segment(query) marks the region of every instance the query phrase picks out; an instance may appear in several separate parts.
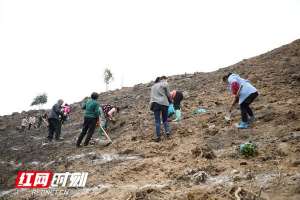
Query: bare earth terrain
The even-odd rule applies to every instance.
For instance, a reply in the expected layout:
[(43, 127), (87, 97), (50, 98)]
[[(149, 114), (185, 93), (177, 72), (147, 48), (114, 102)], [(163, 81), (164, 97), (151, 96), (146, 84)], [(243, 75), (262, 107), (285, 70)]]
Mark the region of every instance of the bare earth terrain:
[[(173, 200), (246, 200), (300, 200), (300, 39), (292, 43), (261, 55), (211, 73), (202, 73), (188, 74), (169, 77), (170, 88), (186, 91), (188, 95), (182, 103), (183, 120), (178, 123), (171, 123), (172, 133), (171, 140), (164, 139), (159, 143), (153, 142), (154, 120), (149, 107), (149, 96), (152, 83), (137, 85), (133, 87), (100, 94), (99, 102), (116, 104), (122, 108), (115, 124), (111, 124), (109, 132), (114, 143), (108, 146), (99, 144), (77, 149), (74, 143), (81, 130), (83, 119), (83, 112), (78, 103), (73, 104), (71, 120), (62, 127), (65, 141), (43, 145), (47, 132), (46, 128), (31, 131), (24, 134), (16, 129), (25, 113), (16, 113), (10, 116), (0, 116), (0, 172), (1, 178), (0, 199), (32, 200), (51, 199), (84, 199), (150, 200), (166, 199)], [(251, 128), (246, 130), (238, 130), (232, 125), (240, 119), (239, 110), (235, 111), (233, 122), (227, 124), (224, 118), (230, 99), (226, 87), (221, 81), (221, 77), (231, 70), (250, 80), (258, 89), (260, 97), (252, 104), (257, 120)], [(68, 189), (66, 194), (49, 194), (38, 191), (34, 193), (30, 190), (14, 190), (14, 184), (18, 169), (25, 170), (51, 170), (55, 172), (89, 172), (86, 188), (80, 189)], [(239, 145), (248, 141), (254, 142), (258, 148), (258, 155), (248, 158), (240, 154), (238, 150)], [(208, 113), (192, 114), (200, 106), (208, 109)], [(17, 166), (15, 161), (22, 161), (24, 166)], [(29, 111), (34, 114), (40, 111)], [(95, 132), (94, 139), (99, 136)]]

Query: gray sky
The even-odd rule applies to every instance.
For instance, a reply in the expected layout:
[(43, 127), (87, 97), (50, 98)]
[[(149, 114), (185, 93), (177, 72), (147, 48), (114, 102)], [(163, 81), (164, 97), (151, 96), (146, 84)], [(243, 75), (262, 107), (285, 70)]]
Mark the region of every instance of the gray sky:
[(48, 108), (60, 98), (70, 103), (80, 100), (94, 91), (104, 91), (105, 87), (102, 74), (105, 67), (109, 65), (116, 78), (111, 87), (116, 88), (122, 86), (130, 86), (142, 82), (147, 82), (153, 79), (158, 75), (171, 75), (199, 71), (210, 71), (233, 64), (243, 59), (258, 55), (299, 38), (300, 34), (300, 0), (211, 0), (207, 1), (193, 0), (102, 0), (0, 0), (0, 63), (1, 73), (0, 84), (1, 90), (0, 115), (9, 114), (14, 111), (28, 110), (33, 97), (40, 93), (46, 92), (49, 97), (49, 102), (44, 108)]

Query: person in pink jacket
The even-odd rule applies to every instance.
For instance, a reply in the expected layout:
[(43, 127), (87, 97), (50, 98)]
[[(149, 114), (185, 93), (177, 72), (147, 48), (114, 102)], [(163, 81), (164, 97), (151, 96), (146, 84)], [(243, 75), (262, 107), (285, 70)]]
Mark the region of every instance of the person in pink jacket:
[(69, 117), (71, 110), (70, 104), (69, 106), (66, 102), (66, 104), (62, 106), (63, 115), (61, 119), (61, 122), (63, 125), (64, 121), (67, 121)]

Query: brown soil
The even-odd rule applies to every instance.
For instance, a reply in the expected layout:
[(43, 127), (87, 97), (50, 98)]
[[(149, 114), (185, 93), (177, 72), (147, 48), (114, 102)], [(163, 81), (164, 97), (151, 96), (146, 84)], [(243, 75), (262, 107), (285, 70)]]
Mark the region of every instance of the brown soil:
[[(83, 114), (78, 103), (72, 104), (73, 110), (70, 122), (66, 123), (63, 128), (64, 142), (54, 142), (48, 145), (42, 145), (47, 133), (47, 129), (33, 130), (24, 134), (16, 129), (25, 113), (16, 113), (10, 116), (0, 116), (0, 160), (1, 190), (6, 191), (13, 188), (17, 170), (38, 169), (59, 172), (89, 172), (86, 189), (67, 189), (69, 193), (52, 195), (39, 193), (34, 194), (29, 190), (13, 191), (5, 196), (2, 192), (0, 199), (92, 199), (149, 200), (163, 199), (178, 200), (214, 200), (237, 199), (236, 192), (241, 199), (300, 200), (300, 94), (300, 39), (292, 43), (256, 57), (242, 61), (232, 66), (209, 73), (188, 74), (169, 77), (170, 88), (186, 91), (188, 95), (182, 103), (183, 120), (179, 123), (171, 123), (172, 135), (169, 140), (163, 139), (159, 144), (152, 141), (154, 130), (154, 120), (148, 104), (151, 83), (137, 85), (133, 87), (100, 94), (99, 102), (116, 104), (122, 108), (116, 122), (110, 125), (109, 131), (114, 143), (108, 146), (98, 144), (83, 148), (75, 148), (74, 142), (80, 132)], [(235, 112), (232, 123), (224, 120), (225, 112), (230, 98), (220, 78), (228, 71), (233, 71), (250, 80), (258, 88), (260, 95), (253, 105), (257, 120), (249, 130), (238, 130), (232, 125), (239, 120), (239, 111)], [(258, 147), (258, 155), (247, 158), (242, 156), (237, 150), (240, 144), (252, 140)], [(210, 111), (204, 114), (193, 114), (194, 110), (200, 105)], [(18, 168), (14, 162), (21, 161), (25, 164)], [(40, 111), (29, 111), (33, 114)], [(95, 132), (94, 138), (98, 137)]]

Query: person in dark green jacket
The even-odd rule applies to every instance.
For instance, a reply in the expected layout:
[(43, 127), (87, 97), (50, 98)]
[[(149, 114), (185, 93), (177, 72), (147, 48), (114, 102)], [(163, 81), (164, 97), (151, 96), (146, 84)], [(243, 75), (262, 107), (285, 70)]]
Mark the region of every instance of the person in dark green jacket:
[(84, 146), (87, 146), (94, 133), (96, 126), (96, 124), (99, 119), (100, 114), (100, 110), (99, 105), (97, 101), (98, 97), (98, 94), (94, 92), (93, 92), (90, 99), (85, 102), (82, 107), (85, 111), (84, 117), (84, 121), (82, 131), (79, 136), (76, 145), (78, 147), (80, 147), (80, 145), (85, 135), (87, 134), (84, 144)]

